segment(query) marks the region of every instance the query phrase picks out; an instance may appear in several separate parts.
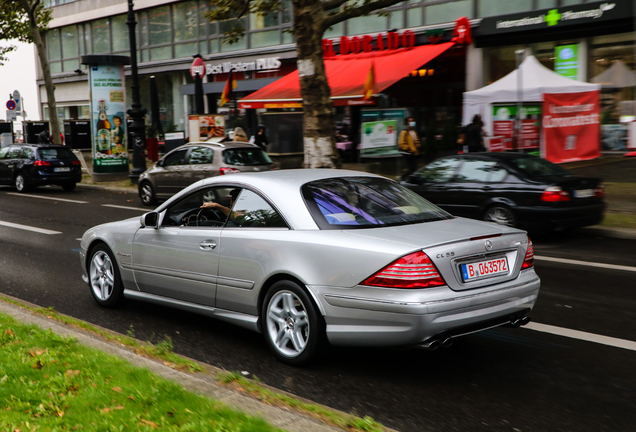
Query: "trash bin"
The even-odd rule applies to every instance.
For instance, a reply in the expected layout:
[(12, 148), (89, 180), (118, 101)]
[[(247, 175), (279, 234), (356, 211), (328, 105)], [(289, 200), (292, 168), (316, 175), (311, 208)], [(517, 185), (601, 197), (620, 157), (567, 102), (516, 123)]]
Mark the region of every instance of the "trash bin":
[(158, 159), (158, 139), (156, 138), (146, 138), (146, 149), (147, 157), (155, 163)]

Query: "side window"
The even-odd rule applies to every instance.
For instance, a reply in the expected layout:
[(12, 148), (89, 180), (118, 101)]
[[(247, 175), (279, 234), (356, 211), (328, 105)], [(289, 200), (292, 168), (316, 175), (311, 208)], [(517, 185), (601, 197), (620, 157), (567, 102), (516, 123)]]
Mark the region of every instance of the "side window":
[(449, 181), (452, 177), (460, 162), (459, 159), (453, 158), (436, 161), (430, 164), (420, 171), (419, 175), (424, 182), (437, 183), (441, 183)]
[(164, 159), (163, 166), (165, 167), (179, 165), (183, 165), (185, 162), (186, 149), (176, 151), (170, 154)]
[[(232, 195), (237, 196), (241, 188), (227, 187), (214, 187), (212, 188), (200, 189), (188, 195), (167, 209), (161, 225), (163, 226), (212, 227), (219, 227), (224, 225), (227, 219), (232, 203)], [(213, 206), (205, 208), (201, 208), (207, 203), (217, 203)]]
[(492, 169), (491, 174), (489, 180), (489, 182), (502, 182), (508, 175), (508, 173), (506, 169), (502, 166), (498, 164), (496, 164)]
[(18, 159), (23, 157), (23, 153), (22, 148), (18, 147), (12, 147), (7, 157), (7, 158), (12, 159)]
[(238, 197), (232, 209), (227, 226), (232, 227), (269, 228), (287, 228), (286, 224), (280, 215), (261, 197), (250, 190), (244, 189)]
[(31, 160), (35, 159), (35, 153), (33, 149), (31, 148), (24, 148), (24, 158), (31, 159)]
[(189, 164), (212, 164), (214, 155), (214, 150), (210, 148), (206, 147), (197, 147), (192, 149), (190, 153), (189, 160)]
[(496, 170), (498, 166), (496, 162), (490, 161), (478, 160), (466, 160), (459, 170), (456, 177), (456, 182), (477, 182), (481, 183), (489, 181), (489, 178), (492, 172)]
[(9, 148), (10, 147), (5, 147), (1, 149), (0, 150), (0, 159), (3, 159), (8, 158)]

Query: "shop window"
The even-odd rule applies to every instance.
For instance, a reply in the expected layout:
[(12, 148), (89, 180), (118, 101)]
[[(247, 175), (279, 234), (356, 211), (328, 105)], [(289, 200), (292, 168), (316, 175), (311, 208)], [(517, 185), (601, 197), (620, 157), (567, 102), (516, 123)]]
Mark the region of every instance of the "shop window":
[(72, 71), (73, 71), (80, 68), (80, 64), (78, 59), (73, 59), (69, 60), (64, 60), (63, 63), (63, 70), (67, 72)]
[(389, 28), (397, 28), (399, 29), (404, 28), (404, 14), (402, 10), (397, 10), (399, 11), (394, 11), (390, 13), (389, 18)]
[(130, 50), (129, 34), (129, 29), (127, 23), (127, 15), (119, 15), (111, 18), (111, 23), (113, 36), (113, 52), (117, 52), (124, 51), (126, 55)]
[(347, 32), (349, 35), (366, 34), (383, 31), (387, 30), (387, 17), (374, 14), (372, 15), (359, 17), (348, 20)]
[(84, 26), (84, 43), (86, 50), (86, 54), (91, 54), (93, 53), (92, 42), (92, 33), (91, 24), (87, 22)]
[(526, 47), (520, 45), (495, 48), (486, 48), (486, 60), (485, 64), (486, 70), (486, 76), (487, 84), (493, 83), (516, 69), (516, 56), (515, 51)]
[[(166, 44), (172, 42), (170, 23), (170, 13), (169, 6), (162, 6), (151, 9), (148, 14), (149, 36), (149, 44), (152, 45)], [(161, 59), (169, 58), (168, 56)]]
[(272, 31), (256, 32), (250, 34), (250, 47), (252, 48), (268, 46), (276, 45), (280, 44), (280, 39), (279, 30), (270, 30)]
[(174, 21), (174, 38), (175, 42), (197, 39), (197, 5), (195, 1), (189, 1), (187, 2), (181, 2), (173, 5)]
[(537, 9), (542, 9), (553, 8), (557, 6), (557, 1), (555, 0), (537, 0)]
[(561, 6), (565, 6), (579, 4), (586, 2), (583, 0), (561, 0)]
[(555, 50), (556, 42), (544, 42), (542, 43), (538, 43), (533, 46), (533, 54), (541, 64), (551, 70), (554, 70)]
[(465, 16), (469, 18), (473, 18), (473, 4), (472, 0), (462, 0), (460, 1), (426, 6), (425, 14), (426, 24), (433, 24), (449, 22), (454, 22), (459, 17)]
[(512, 1), (508, 0), (491, 0), (483, 1), (483, 0), (479, 2), (479, 16), (482, 17), (510, 14), (518, 12), (529, 11), (533, 9), (533, 0), (516, 0)]
[(49, 61), (55, 61), (61, 59), (61, 50), (59, 37), (59, 29), (50, 29), (47, 33), (47, 37), (48, 55)]
[(106, 17), (106, 19), (102, 19), (93, 21), (91, 26), (92, 30), (93, 54), (111, 53), (110, 40), (110, 30), (109, 21)]
[(416, 8), (411, 8), (407, 10), (407, 27), (414, 27), (421, 26), (423, 23), (422, 14), (423, 16), (423, 9), (420, 7), (414, 7)]
[(339, 23), (335, 25), (334, 25), (325, 31), (323, 38), (335, 38), (340, 37), (344, 35), (344, 23)]
[(67, 26), (60, 29), (62, 48), (62, 54), (65, 59), (73, 58), (77, 58), (79, 55), (78, 41), (77, 28), (74, 24), (70, 26)]

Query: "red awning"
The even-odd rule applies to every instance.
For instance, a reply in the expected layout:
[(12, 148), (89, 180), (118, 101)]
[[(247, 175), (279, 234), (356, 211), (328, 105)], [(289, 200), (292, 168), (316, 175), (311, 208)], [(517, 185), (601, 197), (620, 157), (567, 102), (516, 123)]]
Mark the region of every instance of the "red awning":
[[(375, 62), (374, 70), (375, 74), (375, 94), (379, 93), (396, 82), (405, 77), (414, 70), (424, 65), (453, 46), (455, 42), (448, 42), (436, 45), (424, 45), (413, 48), (388, 51), (381, 51), (332, 57), (324, 60), (327, 78), (331, 91), (331, 97), (335, 105), (374, 105), (374, 100), (363, 100), (363, 90), (369, 71), (371, 63)], [(239, 108), (293, 108), (302, 106), (302, 101), (298, 71), (294, 71), (244, 98), (239, 101)]]

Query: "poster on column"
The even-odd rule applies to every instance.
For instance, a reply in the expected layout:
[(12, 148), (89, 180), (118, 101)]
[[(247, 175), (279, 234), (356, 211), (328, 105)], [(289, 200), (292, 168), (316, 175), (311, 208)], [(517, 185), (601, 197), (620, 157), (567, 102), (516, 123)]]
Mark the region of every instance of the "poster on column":
[(93, 167), (95, 172), (102, 173), (127, 172), (129, 168), (127, 145), (125, 88), (124, 65), (95, 64), (90, 67), (91, 111), (91, 124), (93, 151)]
[(600, 122), (599, 91), (577, 93), (557, 94), (544, 93), (544, 106), (542, 122), (544, 137), (541, 150), (542, 157), (554, 163), (561, 163), (595, 158), (600, 156), (600, 142), (599, 138)]

